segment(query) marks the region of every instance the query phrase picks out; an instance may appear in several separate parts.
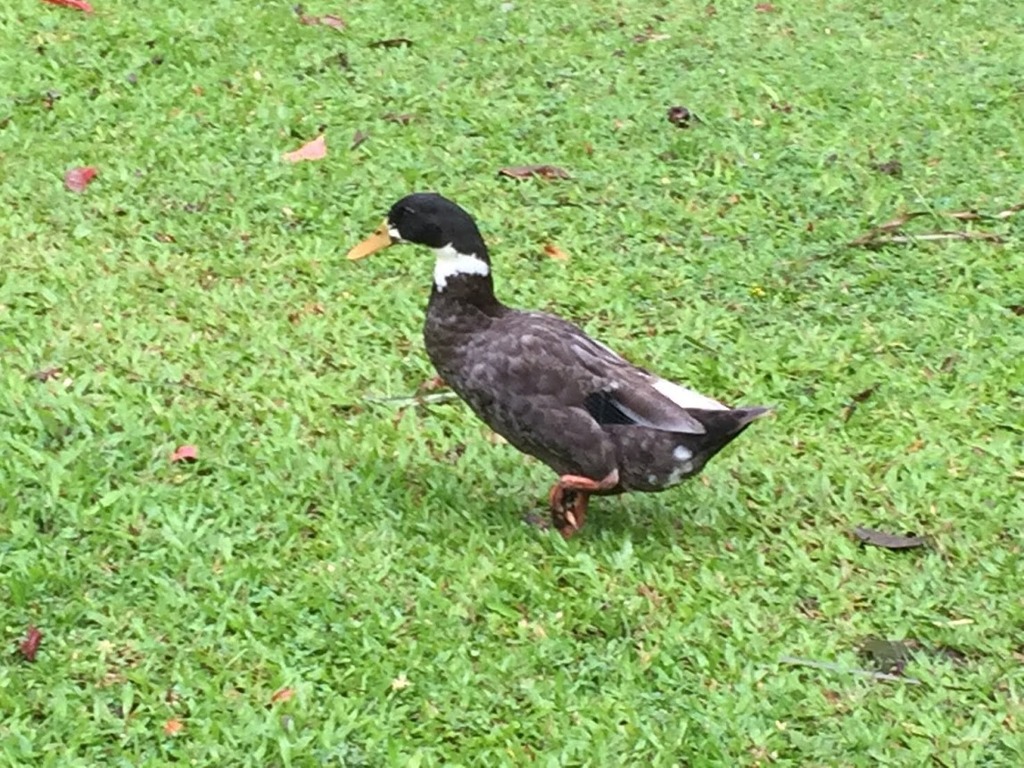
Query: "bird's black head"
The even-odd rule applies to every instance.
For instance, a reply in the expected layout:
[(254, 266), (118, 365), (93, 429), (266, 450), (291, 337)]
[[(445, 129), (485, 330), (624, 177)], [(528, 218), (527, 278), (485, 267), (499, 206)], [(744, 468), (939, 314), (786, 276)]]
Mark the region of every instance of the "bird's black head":
[(471, 216), (457, 204), (436, 193), (414, 193), (402, 198), (392, 206), (384, 222), (373, 235), (354, 247), (348, 254), (349, 259), (359, 259), (395, 244), (408, 243), (425, 246), (438, 251), (442, 250), (475, 257), (486, 263), (488, 259), (487, 250), (476, 224)]
[(457, 204), (435, 193), (414, 193), (403, 198), (394, 204), (388, 213), (386, 221), (389, 235), (394, 242), (403, 242), (426, 246), (436, 250), (449, 246), (459, 253), (486, 257), (480, 232), (471, 216)]
[(414, 193), (402, 198), (392, 206), (383, 224), (369, 237), (352, 248), (347, 255), (350, 260), (360, 259), (398, 243), (410, 243), (429, 247), (435, 252), (434, 295), (444, 294), (446, 299), (473, 303), (479, 306), (499, 306), (494, 298), (488, 252), (478, 228), (470, 215), (457, 204), (435, 193)]

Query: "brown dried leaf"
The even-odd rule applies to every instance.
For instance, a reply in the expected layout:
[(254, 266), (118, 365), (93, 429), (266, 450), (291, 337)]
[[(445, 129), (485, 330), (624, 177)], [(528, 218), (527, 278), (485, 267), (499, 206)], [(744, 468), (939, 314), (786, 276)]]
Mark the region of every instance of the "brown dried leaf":
[(880, 384), (876, 383), (852, 396), (852, 400), (857, 403), (863, 402), (870, 398), (877, 390)]
[(546, 255), (553, 259), (561, 261), (565, 261), (569, 259), (569, 255), (556, 246), (551, 243), (543, 245), (543, 249)]
[(971, 210), (969, 211), (961, 211), (947, 212), (946, 215), (957, 220), (966, 221), (971, 221), (980, 219), (983, 217), (976, 211)]
[(664, 598), (655, 587), (642, 583), (637, 587), (637, 593), (648, 600), (652, 608), (656, 609), (660, 607)]
[(669, 122), (678, 127), (682, 128), (686, 128), (690, 127), (692, 121), (697, 117), (685, 106), (678, 105), (670, 107), (667, 111), (667, 118)]
[(62, 369), (58, 367), (50, 367), (31, 373), (28, 378), (41, 382), (46, 382), (58, 377), (62, 373)]
[(327, 153), (326, 139), (324, 134), (320, 134), (316, 138), (297, 149), (282, 155), (283, 160), (293, 163), (304, 161), (308, 161), (319, 160), (325, 157)]
[(40, 630), (34, 625), (29, 625), (26, 631), (25, 637), (19, 645), (20, 652), (23, 658), (30, 663), (35, 661), (40, 644), (43, 636)]
[(301, 24), (312, 26), (319, 25), (331, 27), (342, 31), (347, 25), (345, 21), (339, 17), (332, 15), (316, 16), (300, 13), (298, 19)]
[(401, 125), (407, 125), (415, 119), (415, 115), (408, 113), (389, 113), (383, 116), (383, 119), (388, 122), (397, 123)]
[(755, 5), (755, 11), (762, 13), (772, 13), (776, 11), (776, 7), (771, 3), (759, 3)]
[(271, 695), (271, 704), (286, 702), (290, 700), (294, 697), (294, 689), (286, 687), (277, 690)]
[(1024, 316), (1024, 305), (1008, 305), (1006, 308), (1011, 311), (1014, 315), (1019, 317)]
[(419, 395), (447, 388), (447, 385), (440, 376), (435, 376), (426, 380), (419, 385), (416, 390), (416, 395)]
[(853, 536), (860, 542), (866, 545), (876, 546), (892, 550), (899, 550), (910, 549), (924, 546), (928, 544), (929, 540), (927, 536), (893, 534), (873, 529), (858, 526), (853, 529)]
[(649, 42), (658, 42), (670, 39), (671, 35), (656, 32), (652, 26), (648, 25), (643, 32), (633, 36), (633, 41), (636, 43), (641, 44)]
[(498, 172), (499, 176), (506, 176), (511, 178), (522, 179), (533, 177), (538, 177), (546, 179), (571, 179), (569, 173), (560, 167), (546, 164), (534, 165), (514, 166), (501, 168)]
[(369, 134), (364, 132), (360, 130), (356, 130), (353, 136), (352, 140), (351, 149), (354, 150), (357, 148), (369, 138)]
[(1024, 203), (1020, 203), (1015, 205), (1010, 208), (1000, 212), (995, 215), (996, 218), (1003, 219), (1010, 217), (1024, 209)]
[(885, 162), (872, 164), (875, 170), (883, 174), (895, 177), (901, 176), (903, 171), (901, 162), (897, 158), (893, 158)]
[(313, 315), (321, 316), (325, 314), (326, 310), (323, 304), (319, 302), (309, 302), (300, 309), (292, 312), (288, 314), (288, 319), (292, 324), (296, 324), (300, 322), (304, 316)]

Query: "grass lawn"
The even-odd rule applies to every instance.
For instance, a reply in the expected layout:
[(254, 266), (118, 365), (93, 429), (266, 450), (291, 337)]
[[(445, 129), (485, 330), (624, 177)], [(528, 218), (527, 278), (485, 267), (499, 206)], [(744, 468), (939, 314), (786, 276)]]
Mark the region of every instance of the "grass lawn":
[[(92, 15), (34, 0), (12, 0), (0, 13), (0, 763), (15, 766), (616, 766), (1018, 766), (1024, 763), (1024, 501), (1024, 213), (988, 218), (1024, 201), (1024, 20), (1013, 2), (864, 3), (623, 0), (619, 3), (306, 1), (307, 16), (341, 15), (347, 27), (301, 23), (290, 3), (95, 1)], [(460, 402), (405, 408), (400, 400), (433, 375), (419, 336), (432, 271), (430, 255), (407, 247), (355, 264), (342, 257), (404, 193), (431, 188), (456, 199), (476, 216), (492, 248), (499, 293), (509, 304), (558, 311), (637, 362), (726, 401), (780, 405), (714, 461), (700, 479), (663, 494), (593, 500), (587, 529), (571, 541), (523, 526), (522, 515), (542, 508), (552, 473), (494, 439)], [(900, 214), (921, 211), (895, 235), (964, 231), (971, 239), (918, 239), (870, 248), (844, 245)], [(860, 647), (868, 637), (915, 642), (919, 651), (887, 680)], [(856, 525), (933, 536), (932, 546), (903, 551), (861, 546), (848, 535)], [(572, 174), (568, 180), (498, 178), (501, 166), (551, 162)], [(324, 132), (327, 157), (292, 165), (281, 157)], [(64, 172), (84, 165), (99, 173), (81, 195), (64, 188)], [(33, 664), (20, 647), (31, 624), (43, 633)], [(681, 128), (665, 117), (674, 105), (700, 116)], [(197, 462), (169, 460), (180, 445), (196, 446)]]

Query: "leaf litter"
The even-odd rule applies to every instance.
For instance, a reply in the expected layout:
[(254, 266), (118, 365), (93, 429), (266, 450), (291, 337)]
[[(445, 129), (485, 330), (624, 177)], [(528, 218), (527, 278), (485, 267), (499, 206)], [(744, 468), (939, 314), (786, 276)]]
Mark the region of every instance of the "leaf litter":
[(905, 212), (871, 229), (866, 233), (847, 243), (848, 247), (875, 248), (892, 244), (914, 244), (920, 242), (962, 240), (985, 241), (997, 243), (1004, 243), (1003, 236), (994, 232), (975, 230), (950, 231), (946, 230), (916, 234), (904, 233), (904, 226), (914, 219), (924, 216), (944, 217), (958, 221), (1004, 221), (1024, 209), (1024, 203), (1019, 203), (994, 214), (983, 214), (973, 210), (940, 212), (924, 211), (913, 211)]
[(294, 12), (298, 18), (299, 23), (308, 26), (326, 26), (341, 30), (347, 28), (347, 23), (340, 17), (335, 15), (329, 14), (321, 16), (312, 15), (305, 12), (305, 7), (300, 4), (293, 6)]
[(28, 378), (40, 382), (44, 383), (60, 376), (62, 372), (61, 367), (48, 367), (29, 374)]
[(880, 383), (875, 383), (869, 387), (851, 396), (851, 401), (844, 406), (841, 413), (842, 420), (847, 423), (853, 414), (857, 409), (858, 405), (868, 400), (880, 387)]
[(35, 662), (38, 650), (42, 640), (43, 636), (40, 630), (34, 625), (29, 625), (24, 638), (19, 645), (19, 650), (23, 658), (30, 663)]
[(354, 133), (350, 149), (355, 150), (368, 139), (371, 138), (369, 134), (360, 130), (356, 130)]
[(930, 543), (930, 537), (911, 534), (900, 535), (861, 526), (853, 528), (852, 534), (855, 539), (865, 545), (875, 546), (891, 550), (902, 550), (923, 547)]
[(509, 166), (501, 168), (498, 172), (499, 176), (504, 176), (517, 179), (527, 179), (533, 177), (537, 177), (549, 180), (554, 179), (571, 179), (570, 174), (564, 169), (557, 166), (546, 164), (537, 164), (535, 165)]
[(70, 191), (81, 194), (93, 180), (96, 176), (98, 172), (96, 168), (91, 166), (71, 168), (65, 173), (64, 180), (65, 187)]
[(670, 107), (667, 111), (667, 120), (678, 128), (689, 128), (693, 122), (700, 122), (700, 119), (685, 106), (677, 105)]
[(320, 134), (314, 139), (308, 142), (297, 149), (283, 154), (282, 157), (286, 162), (295, 163), (306, 161), (313, 161), (323, 159), (327, 153), (326, 139), (324, 134)]
[(170, 463), (179, 463), (183, 462), (190, 463), (194, 462), (198, 460), (198, 450), (197, 446), (189, 444), (185, 444), (180, 446), (170, 455)]
[(84, 0), (43, 0), (43, 1), (52, 5), (63, 7), (88, 13), (93, 13), (94, 9), (89, 3)]
[(568, 254), (557, 246), (549, 243), (543, 246), (543, 250), (546, 255), (554, 260), (563, 261), (567, 261), (569, 258)]

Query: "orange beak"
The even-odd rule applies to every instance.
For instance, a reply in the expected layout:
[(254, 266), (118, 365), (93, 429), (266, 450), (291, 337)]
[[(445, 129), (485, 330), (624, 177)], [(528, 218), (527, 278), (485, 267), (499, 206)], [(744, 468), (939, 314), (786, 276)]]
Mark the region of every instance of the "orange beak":
[(356, 260), (364, 258), (386, 248), (390, 247), (393, 243), (388, 231), (387, 221), (384, 221), (373, 234), (353, 247), (347, 254), (347, 259), (352, 260)]

